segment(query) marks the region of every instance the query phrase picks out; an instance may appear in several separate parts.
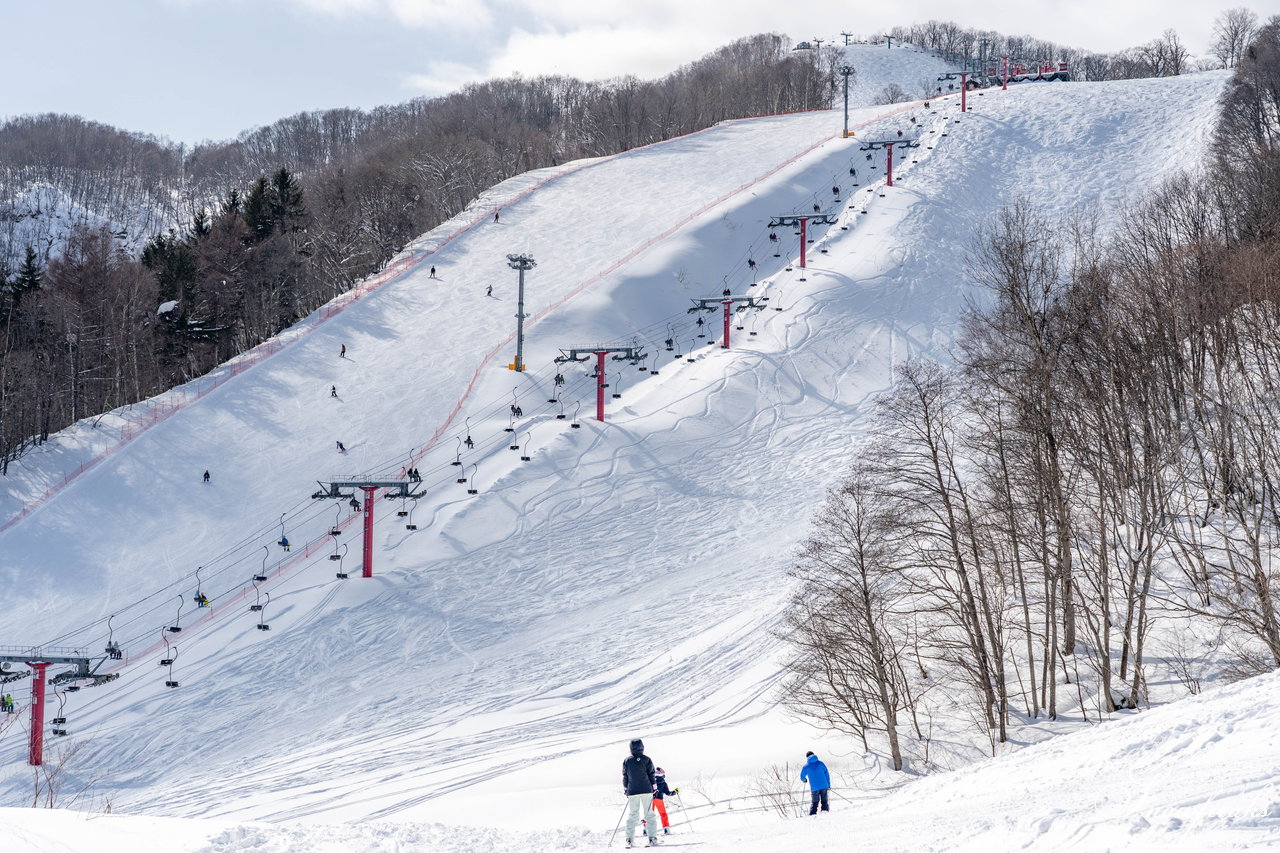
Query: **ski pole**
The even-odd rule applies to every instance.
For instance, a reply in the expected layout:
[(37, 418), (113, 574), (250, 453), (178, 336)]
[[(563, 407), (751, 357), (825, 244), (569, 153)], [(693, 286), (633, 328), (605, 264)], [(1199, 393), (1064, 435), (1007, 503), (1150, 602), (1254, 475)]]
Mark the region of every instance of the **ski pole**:
[(607, 846), (611, 847), (613, 841), (624, 817), (626, 812), (628, 803), (624, 802), (619, 818), (611, 835)]
[(683, 805), (682, 799), (677, 793), (675, 796), (676, 803), (679, 807), (683, 822), (683, 825), (688, 826), (691, 832), (696, 832), (691, 822), (687, 819), (687, 815), (685, 807)]

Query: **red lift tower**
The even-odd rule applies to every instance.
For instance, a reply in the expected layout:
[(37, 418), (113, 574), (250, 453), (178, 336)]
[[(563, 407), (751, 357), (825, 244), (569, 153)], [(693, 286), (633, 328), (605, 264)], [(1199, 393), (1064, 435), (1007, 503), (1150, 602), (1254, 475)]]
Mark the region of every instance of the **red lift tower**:
[(862, 145), (860, 151), (871, 151), (883, 148), (887, 151), (886, 186), (893, 187), (893, 174), (892, 170), (893, 160), (893, 151), (895, 146), (910, 148), (919, 147), (919, 142), (912, 139), (903, 138), (903, 139), (884, 140), (867, 142)]
[(354, 501), (356, 488), (365, 493), (362, 507), (363, 519), (363, 566), (362, 577), (369, 578), (373, 576), (373, 556), (374, 504), (378, 489), (388, 489), (387, 498), (404, 498), (416, 500), (420, 495), (412, 490), (416, 482), (409, 480), (376, 479), (356, 477), (337, 477), (327, 483), (318, 481), (322, 490), (313, 494), (312, 499), (338, 499)]
[[(44, 710), (47, 684), (56, 685), (88, 680), (87, 685), (73, 685), (67, 689), (78, 690), (80, 686), (97, 686), (119, 678), (119, 673), (101, 674), (96, 672), (107, 659), (117, 659), (112, 653), (96, 658), (88, 657), (82, 650), (68, 649), (53, 649), (45, 650), (34, 648), (25, 650), (8, 648), (0, 650), (0, 684), (32, 675), (31, 700), (31, 719), (29, 737), (29, 765), (41, 766), (43, 759)], [(74, 668), (64, 671), (49, 679), (45, 678), (50, 665), (70, 665)], [(30, 672), (11, 672), (10, 667), (16, 663), (30, 667)], [(55, 719), (55, 726), (60, 725), (59, 720)]]
[(812, 221), (816, 224), (825, 224), (832, 225), (837, 223), (836, 215), (830, 214), (814, 213), (816, 214), (790, 214), (774, 217), (770, 220), (769, 227), (771, 228), (799, 226), (800, 232), (800, 261), (799, 265), (801, 269), (806, 269), (807, 223)]
[(937, 78), (938, 82), (952, 80), (958, 77), (961, 82), (961, 112), (967, 112), (967, 92), (968, 88), (967, 79), (970, 72), (954, 72), (943, 74)]
[(748, 308), (759, 310), (765, 307), (762, 300), (752, 296), (739, 296), (725, 295), (719, 297), (694, 299), (695, 307), (688, 309), (688, 313), (693, 313), (699, 311), (714, 311), (719, 306), (723, 306), (723, 340), (721, 347), (726, 349), (730, 348), (731, 313), (735, 304), (740, 306), (739, 311)]
[(561, 349), (562, 355), (554, 359), (556, 363), (588, 361), (593, 355), (597, 360), (596, 374), (597, 382), (597, 420), (604, 421), (604, 406), (606, 382), (605, 359), (608, 354), (613, 353), (613, 361), (628, 361), (634, 364), (646, 358), (641, 347), (631, 346), (601, 346), (574, 347), (567, 350)]

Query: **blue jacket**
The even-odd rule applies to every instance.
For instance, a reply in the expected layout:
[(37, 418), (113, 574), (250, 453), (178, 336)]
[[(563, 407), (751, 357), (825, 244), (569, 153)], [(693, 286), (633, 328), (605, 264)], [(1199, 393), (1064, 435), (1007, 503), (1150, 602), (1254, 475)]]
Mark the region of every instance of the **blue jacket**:
[(812, 791), (817, 791), (830, 788), (830, 777), (828, 769), (815, 755), (810, 755), (806, 764), (802, 769), (800, 775), (800, 780), (809, 782)]

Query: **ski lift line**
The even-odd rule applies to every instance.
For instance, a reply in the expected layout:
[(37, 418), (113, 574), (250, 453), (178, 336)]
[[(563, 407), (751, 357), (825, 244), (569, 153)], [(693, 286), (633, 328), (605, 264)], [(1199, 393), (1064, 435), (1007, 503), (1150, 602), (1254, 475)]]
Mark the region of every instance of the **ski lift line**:
[[(799, 154), (778, 165), (763, 175), (726, 194), (671, 228), (666, 232), (634, 249), (629, 253), (606, 269), (581, 284), (552, 305), (548, 307), (535, 316), (534, 321), (543, 318), (552, 310), (558, 307), (604, 277), (636, 257), (656, 243), (668, 237), (682, 226), (688, 222), (750, 186), (766, 178), (830, 140), (822, 140)], [(440, 436), (439, 428), (436, 433), (420, 453), (412, 457), (415, 465), (433, 446)], [(864, 122), (862, 126), (908, 109), (913, 105), (907, 105), (868, 122)], [(480, 371), (476, 372), (463, 395), (463, 400), (470, 394)], [(459, 404), (446, 420), (444, 427), (448, 425), (456, 415), (461, 403), (461, 398)], [(490, 353), (482, 363), (482, 367), (494, 357), (496, 351)], [(663, 325), (664, 321), (660, 321), (647, 328), (657, 328)], [(348, 517), (344, 523), (351, 524), (354, 515)], [(229, 549), (224, 553), (229, 556), (235, 549)], [(503, 347), (510, 342), (508, 338), (499, 348)], [(308, 550), (312, 547), (314, 543), (308, 543)], [(241, 557), (237, 562), (243, 561), (246, 557)], [(298, 514), (296, 511), (293, 518), (297, 519)], [(322, 540), (332, 537), (321, 537)], [(670, 315), (674, 318), (680, 315)], [(748, 257), (752, 254), (748, 251)], [(131, 609), (126, 606), (125, 610)], [(223, 573), (219, 571), (214, 574)]]

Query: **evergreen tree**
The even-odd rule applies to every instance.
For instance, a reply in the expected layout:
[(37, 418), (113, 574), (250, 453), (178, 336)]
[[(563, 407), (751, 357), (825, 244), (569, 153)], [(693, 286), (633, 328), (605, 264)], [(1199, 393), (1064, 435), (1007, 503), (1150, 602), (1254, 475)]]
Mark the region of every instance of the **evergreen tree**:
[(39, 262), (37, 253), (34, 248), (27, 246), (25, 258), (11, 287), (16, 303), (24, 294), (38, 290), (43, 279), (43, 270)]

